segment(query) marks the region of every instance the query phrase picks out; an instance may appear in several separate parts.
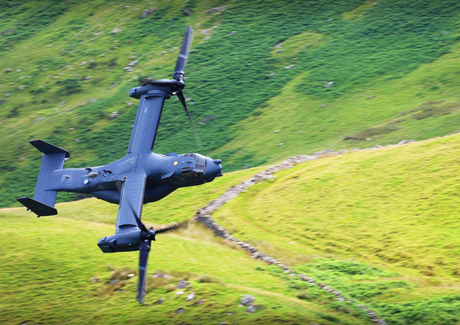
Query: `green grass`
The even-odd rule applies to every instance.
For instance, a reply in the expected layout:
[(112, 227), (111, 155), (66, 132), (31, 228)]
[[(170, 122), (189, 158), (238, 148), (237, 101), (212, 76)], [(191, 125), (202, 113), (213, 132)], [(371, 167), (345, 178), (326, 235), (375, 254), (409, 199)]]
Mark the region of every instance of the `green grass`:
[[(458, 181), (455, 170), (460, 149), (459, 135), (395, 147), (334, 155), (299, 165), (277, 173), (275, 178), (255, 185), (213, 214), (214, 218), (234, 235), (287, 264), (298, 273), (302, 273), (341, 292), (344, 297), (356, 302), (337, 302), (332, 294), (291, 277), (280, 269), (253, 260), (243, 251), (213, 235), (202, 226), (194, 224), (171, 235), (159, 236), (150, 261), (150, 272), (165, 272), (175, 277), (170, 281), (150, 283), (147, 306), (138, 306), (134, 299), (136, 277), (112, 285), (108, 284), (116, 271), (126, 267), (136, 269), (137, 253), (101, 254), (96, 244), (97, 239), (113, 232), (117, 206), (91, 199), (58, 204), (59, 216), (36, 219), (22, 208), (2, 209), (0, 220), (2, 255), (1, 269), (6, 279), (0, 284), (2, 295), (0, 321), (7, 323), (26, 321), (57, 323), (65, 320), (71, 323), (92, 322), (118, 323), (133, 319), (132, 314), (153, 313), (159, 323), (212, 323), (223, 320), (240, 323), (294, 323), (309, 320), (313, 322), (355, 324), (369, 320), (357, 304), (363, 304), (373, 310), (390, 324), (454, 324), (458, 323), (459, 272), (459, 246), (456, 185)], [(213, 183), (192, 189), (181, 189), (162, 201), (145, 206), (143, 220), (149, 225), (157, 226), (188, 219), (201, 207), (224, 192), (227, 188), (264, 169), (260, 168), (227, 174)], [(198, 298), (206, 302), (198, 306), (186, 301), (184, 296), (177, 296), (173, 286), (181, 277), (189, 279)], [(239, 297), (248, 293), (257, 297), (258, 312), (249, 315), (238, 304)], [(179, 308), (185, 308), (185, 314), (175, 314)], [(155, 304), (159, 298), (166, 299), (162, 305)], [(92, 283), (92, 277), (97, 277), (102, 282)]]
[[(290, 290), (286, 282), (268, 274), (260, 276), (256, 269), (263, 264), (250, 259), (246, 253), (214, 236), (201, 225), (193, 224), (171, 235), (158, 236), (150, 258), (150, 274), (161, 272), (175, 277), (169, 281), (157, 283), (150, 278), (146, 306), (141, 306), (134, 300), (137, 277), (127, 280), (114, 274), (128, 268), (126, 273), (136, 273), (138, 253), (114, 254), (102, 254), (96, 244), (99, 238), (113, 233), (118, 206), (93, 199), (86, 199), (80, 201), (57, 204), (59, 215), (52, 218), (36, 218), (22, 208), (3, 209), (0, 213), (1, 242), (2, 250), (0, 267), (7, 280), (0, 284), (1, 300), (0, 322), (8, 324), (27, 321), (54, 324), (64, 321), (77, 324), (99, 322), (114, 324), (125, 322), (143, 323), (147, 317), (160, 324), (181, 324), (185, 321), (191, 324), (210, 324), (222, 321), (262, 324), (268, 322), (293, 324), (308, 320), (326, 324), (341, 323), (346, 324), (367, 323), (367, 317), (357, 318), (336, 310), (320, 302), (307, 302), (297, 299), (294, 291)], [(229, 187), (250, 177), (262, 168), (235, 173), (228, 173), (213, 183), (201, 187), (180, 189), (161, 201), (144, 206), (143, 220), (148, 225), (157, 226), (189, 220), (197, 210), (219, 196)], [(257, 312), (253, 314), (246, 313), (246, 308), (239, 307), (239, 301), (244, 294), (256, 296)], [(187, 278), (194, 288), (179, 297), (175, 285), (183, 278)], [(196, 299), (189, 302), (184, 298), (192, 291), (196, 293)], [(180, 307), (185, 309), (184, 314), (175, 314)], [(121, 281), (115, 284), (108, 283), (115, 278)], [(166, 299), (161, 305), (156, 304), (158, 299)], [(201, 298), (204, 302), (199, 305), (194, 304)], [(94, 277), (102, 282), (92, 283)]]
[[(59, 216), (36, 219), (22, 208), (3, 209), (0, 213), (0, 243), (2, 247), (0, 269), (5, 278), (0, 284), (0, 323), (11, 324), (26, 322), (54, 324), (65, 322), (75, 324), (101, 322), (111, 324), (117, 324), (129, 321), (136, 324), (145, 323), (145, 319), (152, 319), (159, 324), (212, 324), (223, 321), (235, 323), (261, 324), (272, 323), (294, 324), (304, 322), (327, 324), (364, 324), (369, 322), (366, 316), (350, 314), (332, 307), (321, 301), (305, 301), (297, 298), (295, 290), (290, 289), (287, 282), (274, 275), (257, 271), (263, 264), (251, 259), (244, 251), (236, 249), (198, 224), (190, 224), (188, 228), (169, 235), (158, 236), (149, 260), (149, 274), (160, 272), (172, 275), (173, 279), (165, 282), (149, 281), (149, 292), (146, 299), (146, 305), (142, 306), (135, 301), (136, 277), (127, 280), (118, 274), (136, 272), (138, 253), (102, 254), (96, 244), (98, 239), (113, 232), (116, 215), (116, 206), (90, 199), (77, 202), (58, 204)], [(214, 188), (206, 187), (200, 192), (183, 189), (157, 204), (150, 204), (145, 207), (143, 221), (157, 225), (191, 218), (196, 210), (221, 193), (227, 187), (249, 177), (258, 170), (249, 170), (242, 173), (227, 174)], [(246, 308), (239, 307), (239, 301), (245, 293), (256, 297), (257, 312), (253, 314), (246, 313)], [(175, 285), (183, 278), (187, 278), (193, 288), (181, 295), (176, 295)], [(197, 298), (189, 302), (185, 298), (192, 290)], [(108, 282), (115, 278), (121, 281), (113, 285)], [(186, 309), (182, 315), (175, 312), (180, 308)], [(158, 299), (166, 299), (162, 304), (157, 304)], [(92, 283), (94, 276), (101, 282)], [(201, 299), (202, 304), (194, 304)], [(177, 214), (170, 213), (177, 210)]]
[[(196, 31), (188, 66), (186, 94), (204, 146), (202, 153), (223, 157), (227, 171), (274, 162), (294, 154), (331, 148), (338, 149), (399, 142), (404, 139), (423, 139), (452, 133), (458, 124), (458, 110), (453, 110), (447, 115), (433, 114), (423, 119), (408, 119), (393, 125), (399, 115), (429, 102), (443, 99), (447, 103), (457, 103), (458, 71), (458, 5), (454, 0), (441, 3), (382, 0), (377, 5), (347, 0), (330, 3), (319, 1), (281, 3), (277, 1), (156, 1), (154, 11), (150, 2), (112, 2), (98, 1), (69, 2), (63, 7), (50, 1), (39, 4), (35, 1), (4, 3), (0, 23), (2, 60), (0, 64), (0, 115), (4, 123), (0, 136), (3, 155), (0, 159), (0, 206), (12, 206), (17, 195), (33, 190), (36, 174), (31, 166), (37, 166), (40, 158), (26, 142), (35, 138), (43, 138), (69, 150), (73, 156), (66, 166), (71, 167), (105, 164), (121, 157), (125, 152), (136, 110), (136, 101), (127, 97), (127, 89), (136, 86), (141, 77), (170, 78), (185, 25), (191, 25)], [(194, 137), (178, 101), (173, 99), (168, 102), (162, 118), (155, 149), (158, 153), (195, 151)], [(380, 131), (369, 138), (347, 141), (343, 139), (376, 127)], [(132, 61), (137, 61), (130, 73), (123, 69)], [(152, 11), (146, 18), (139, 19), (145, 9)], [(226, 4), (226, 10), (207, 11)], [(112, 121), (109, 116), (116, 111), (120, 116)], [(335, 82), (328, 89), (323, 86), (330, 81)], [(122, 30), (112, 35), (116, 27)], [(186, 8), (192, 15), (184, 15)]]
[[(443, 311), (437, 320), (419, 314), (424, 305), (428, 310), (439, 303), (446, 306), (454, 304), (459, 294), (460, 237), (458, 230), (459, 224), (457, 214), (459, 203), (457, 185), (459, 181), (456, 170), (460, 147), (459, 135), (394, 147), (353, 153), (329, 157), (298, 165), (291, 169), (277, 173), (277, 177), (252, 187), (230, 203), (225, 205), (213, 215), (216, 221), (225, 227), (236, 237), (304, 272), (312, 274), (331, 286), (349, 292), (351, 297), (368, 302), (384, 318), (393, 319), (394, 324), (413, 323), (443, 323), (456, 324), (460, 316), (456, 313), (450, 318), (442, 318), (450, 310), (440, 306)], [(354, 289), (359, 285), (341, 277), (337, 280), (330, 273), (312, 272), (300, 266), (319, 256), (344, 260), (351, 259), (400, 275), (392, 277), (399, 285), (384, 290), (379, 283), (358, 288), (367, 294), (377, 289), (377, 296), (353, 295)], [(397, 308), (403, 309), (407, 318), (396, 319)], [(408, 310), (413, 307), (419, 310), (418, 314)], [(386, 280), (385, 285), (391, 284)]]
[[(306, 244), (300, 249), (315, 252), (315, 246), (334, 254), (342, 253), (364, 255), (368, 258), (416, 269), (423, 273), (449, 278), (458, 278), (458, 237), (455, 230), (458, 225), (455, 213), (457, 204), (456, 185), (458, 179), (455, 171), (458, 158), (459, 140), (458, 135), (449, 137), (410, 144), (405, 146), (372, 150), (326, 158), (303, 164), (277, 174), (276, 178), (253, 187), (217, 212), (216, 217), (226, 223), (228, 218), (236, 229), (244, 234), (242, 227), (237, 225), (241, 221), (259, 225), (254, 230), (260, 234), (250, 234), (253, 240), (264, 240), (265, 230), (275, 237), (279, 235)], [(282, 247), (290, 246), (283, 241)], [(321, 229), (328, 229), (327, 233)], [(362, 249), (368, 252), (363, 254)]]
[[(351, 149), (398, 143), (404, 139), (422, 140), (455, 133), (460, 122), (458, 17), (460, 8), (457, 1), (380, 1), (376, 4), (359, 0), (321, 1), (155, 1), (69, 1), (64, 4), (51, 1), (12, 1), (0, 3), (0, 117), (3, 123), (0, 132), (0, 207), (18, 206), (14, 198), (33, 193), (41, 156), (27, 141), (40, 137), (72, 152), (66, 168), (105, 164), (124, 156), (138, 103), (126, 95), (143, 77), (170, 78), (185, 25), (191, 25), (196, 32), (188, 65), (186, 95), (207, 155), (223, 159), (224, 172), (278, 162), (290, 156), (327, 149)], [(459, 148), (458, 135), (392, 148), (355, 153), (317, 160), (277, 174), (275, 179), (256, 185), (217, 212), (214, 217), (234, 235), (292, 266), (376, 310), (390, 324), (458, 324), (459, 257), (457, 171)], [(369, 322), (352, 304), (336, 302), (330, 294), (294, 280), (278, 270), (249, 259), (248, 255), (196, 225), (160, 238), (150, 268), (189, 278), (195, 291), (206, 303), (197, 306), (174, 293), (167, 285), (152, 284), (146, 307), (134, 302), (135, 278), (114, 286), (107, 285), (114, 270), (137, 266), (137, 254), (101, 254), (96, 245), (97, 239), (113, 232), (118, 206), (91, 199), (58, 204), (59, 217), (38, 219), (18, 208), (0, 211), (0, 271), (4, 276), (0, 286), (0, 323), (144, 323), (146, 318), (159, 323), (288, 323), (353, 324)], [(158, 226), (190, 219), (196, 210), (262, 168), (224, 176), (205, 186), (183, 189), (144, 209), (143, 220), (149, 225)], [(177, 99), (167, 102), (154, 151), (162, 153), (195, 151), (194, 137)], [(242, 294), (257, 295), (258, 311), (250, 315), (237, 306)], [(82, 196), (60, 194), (59, 201), (73, 200)], [(137, 61), (132, 72), (123, 69), (132, 61)], [(104, 280), (100, 283), (90, 283), (93, 276)], [(139, 19), (145, 9), (151, 10), (147, 17)], [(160, 305), (154, 304), (159, 297), (167, 299)], [(225, 10), (207, 11), (226, 4)], [(185, 314), (176, 314), (177, 308), (185, 308)], [(115, 110), (120, 117), (109, 118)]]
[[(435, 62), (423, 66), (403, 78), (392, 80), (381, 80), (363, 87), (360, 91), (345, 94), (331, 102), (296, 93), (295, 87), (304, 76), (301, 75), (285, 86), (281, 94), (269, 100), (266, 106), (254, 111), (258, 113), (239, 123), (235, 129), (236, 138), (218, 150), (216, 154), (225, 157), (227, 152), (232, 154), (224, 161), (232, 166), (242, 166), (244, 162), (243, 156), (250, 153), (254, 160), (264, 158), (271, 162), (279, 161), (289, 155), (308, 154), (327, 148), (336, 150), (369, 147), (376, 145), (394, 144), (405, 139), (413, 139), (420, 140), (440, 136), (458, 131), (460, 114), (457, 106), (459, 99), (457, 89), (459, 85), (456, 76), (459, 72), (456, 62), (459, 58), (460, 50), (457, 44), (449, 53)], [(435, 102), (437, 109), (428, 114), (418, 116), (413, 112), (420, 112)], [(236, 150), (240, 155), (233, 155)]]

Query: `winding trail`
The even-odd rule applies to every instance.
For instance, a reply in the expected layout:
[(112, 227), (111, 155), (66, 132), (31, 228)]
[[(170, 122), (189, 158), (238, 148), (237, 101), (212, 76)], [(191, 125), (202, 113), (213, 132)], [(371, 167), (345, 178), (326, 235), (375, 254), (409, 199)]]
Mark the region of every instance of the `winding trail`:
[[(282, 262), (271, 257), (264, 253), (259, 252), (257, 248), (234, 237), (223, 227), (214, 220), (211, 214), (227, 203), (254, 184), (273, 178), (275, 173), (282, 170), (290, 168), (297, 164), (318, 159), (319, 158), (332, 155), (338, 155), (350, 152), (349, 150), (343, 150), (336, 152), (332, 150), (324, 150), (326, 151), (317, 152), (312, 155), (300, 155), (292, 157), (284, 161), (279, 165), (272, 166), (237, 185), (231, 187), (217, 199), (212, 201), (202, 208), (198, 210), (196, 215), (190, 220), (200, 222), (215, 233), (218, 236), (235, 243), (243, 249), (250, 253), (252, 258), (260, 260), (267, 263), (276, 265), (282, 269), (287, 273), (298, 277), (302, 280), (318, 286), (324, 290), (333, 294), (338, 301), (346, 301), (356, 304), (361, 309), (366, 312), (374, 323), (382, 325), (386, 325), (385, 321), (377, 316), (377, 314), (363, 305), (357, 303), (353, 300), (344, 298), (340, 292), (321, 283), (316, 282), (314, 279), (303, 274), (297, 274)], [(414, 140), (404, 140), (395, 145), (390, 145), (384, 147), (393, 147), (404, 145), (408, 143), (415, 142)], [(362, 151), (379, 149), (385, 146), (376, 146), (369, 149), (355, 149), (355, 151)]]

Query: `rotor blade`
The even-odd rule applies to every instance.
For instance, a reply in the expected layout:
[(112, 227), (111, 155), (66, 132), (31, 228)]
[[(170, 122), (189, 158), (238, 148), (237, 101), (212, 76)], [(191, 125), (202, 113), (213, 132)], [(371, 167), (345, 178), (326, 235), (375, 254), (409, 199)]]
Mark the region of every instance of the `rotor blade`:
[(186, 104), (185, 98), (183, 94), (182, 90), (181, 90), (176, 93), (182, 105), (183, 106), (188, 118), (194, 132), (195, 137), (198, 148), (201, 149), (202, 147), (201, 141), (200, 139), (197, 131), (192, 118)]
[(170, 232), (168, 231), (173, 231), (181, 228), (185, 228), (187, 226), (187, 222), (184, 222), (180, 223), (175, 223), (167, 227), (166, 227), (156, 230), (155, 231), (156, 234)]
[(193, 37), (193, 33), (194, 31), (189, 25), (186, 30), (181, 50), (177, 60), (175, 70), (173, 75), (173, 79), (180, 80), (182, 81), (184, 78), (184, 72), (187, 61), (189, 54), (192, 41)]
[[(148, 231), (146, 227), (142, 222), (132, 204), (128, 196), (125, 196), (123, 190), (122, 186), (123, 182), (119, 180), (116, 181), (116, 186), (119, 191), (120, 191), (120, 195), (126, 200), (129, 206), (132, 211), (136, 221), (139, 229), (144, 233), (147, 233)], [(120, 198), (120, 203), (121, 201), (121, 196)]]
[(147, 287), (147, 270), (148, 258), (150, 249), (151, 241), (149, 240), (145, 240), (140, 243), (139, 267), (138, 278), (139, 276), (138, 284), (137, 297), (137, 301), (143, 305)]

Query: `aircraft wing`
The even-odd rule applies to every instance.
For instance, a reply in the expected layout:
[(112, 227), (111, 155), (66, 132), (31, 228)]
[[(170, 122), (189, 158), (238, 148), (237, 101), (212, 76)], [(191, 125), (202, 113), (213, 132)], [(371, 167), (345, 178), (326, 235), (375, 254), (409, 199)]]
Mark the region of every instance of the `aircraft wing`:
[(130, 229), (139, 225), (141, 217), (147, 176), (141, 172), (132, 173), (127, 176), (123, 182), (120, 181), (117, 185), (121, 193), (118, 214), (117, 220), (116, 233), (121, 232), (126, 229)]
[(130, 90), (130, 96), (136, 98), (140, 99), (139, 105), (128, 149), (128, 153), (150, 153), (153, 148), (158, 127), (165, 99), (176, 93), (193, 127), (193, 123), (185, 102), (185, 98), (182, 91), (185, 85), (183, 81), (185, 68), (189, 55), (193, 37), (193, 29), (189, 26), (186, 31), (181, 49), (176, 64), (175, 70), (173, 76), (173, 80), (156, 80), (149, 84), (147, 83), (139, 87)]
[(128, 153), (150, 153), (153, 148), (164, 104), (165, 97), (160, 95), (154, 95), (146, 94), (141, 96), (135, 121), (132, 132), (128, 149)]

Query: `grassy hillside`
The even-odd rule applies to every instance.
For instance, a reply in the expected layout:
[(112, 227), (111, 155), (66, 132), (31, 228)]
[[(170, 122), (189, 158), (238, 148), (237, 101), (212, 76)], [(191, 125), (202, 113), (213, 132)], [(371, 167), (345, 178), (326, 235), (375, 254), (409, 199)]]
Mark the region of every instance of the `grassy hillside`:
[[(314, 300), (297, 299), (298, 290), (294, 288), (276, 272), (264, 272), (264, 264), (251, 259), (246, 253), (215, 237), (201, 225), (191, 224), (188, 229), (168, 235), (158, 236), (149, 261), (149, 274), (165, 273), (173, 279), (149, 278), (149, 291), (145, 305), (140, 305), (135, 301), (136, 277), (130, 278), (126, 274), (136, 273), (139, 253), (111, 254), (102, 254), (96, 244), (98, 238), (113, 233), (115, 213), (112, 205), (93, 199), (70, 203), (58, 204), (59, 216), (52, 218), (35, 218), (23, 209), (13, 208), (0, 210), (0, 243), (2, 250), (0, 257), (0, 270), (3, 276), (0, 286), (0, 320), (2, 324), (32, 323), (59, 324), (63, 322), (71, 324), (94, 323), (118, 324), (128, 322), (135, 324), (144, 324), (146, 319), (157, 324), (214, 324), (222, 322), (242, 324), (295, 324), (304, 323), (337, 324), (370, 324), (369, 319), (361, 310), (346, 303), (337, 303), (331, 294), (323, 293)], [(186, 190), (177, 192), (161, 202), (169, 206), (146, 205), (143, 221), (157, 225), (190, 218), (195, 210), (223, 192), (228, 186), (239, 183), (257, 170), (251, 170), (241, 174), (231, 174), (215, 187), (205, 187), (201, 192)], [(240, 307), (240, 300), (246, 293), (255, 297), (256, 313), (248, 313), (245, 307)], [(190, 289), (180, 290), (175, 287), (182, 278), (190, 282)], [(188, 302), (186, 298), (191, 292), (195, 292), (195, 299)], [(172, 215), (175, 210), (180, 207), (178, 214)], [(192, 211), (186, 218), (185, 211)]]
[[(152, 280), (145, 306), (139, 305), (135, 299), (137, 277), (130, 280), (118, 276), (120, 282), (113, 286), (108, 282), (118, 278), (116, 272), (134, 272), (139, 254), (102, 254), (96, 244), (96, 239), (114, 230), (112, 225), (61, 218), (43, 220), (36, 229), (30, 227), (30, 217), (13, 216), (2, 213), (1, 223), (2, 229), (2, 272), (0, 321), (4, 324), (34, 323), (58, 324), (65, 322), (70, 324), (97, 323), (118, 324), (128, 322), (135, 324), (144, 324), (146, 319), (157, 324), (213, 324), (221, 322), (265, 324), (269, 322), (293, 324), (308, 321), (312, 323), (333, 324), (337, 322), (345, 324), (366, 324), (366, 320), (351, 316), (315, 302), (307, 302), (297, 299), (281, 279), (255, 270), (259, 263), (248, 259), (245, 253), (231, 249), (205, 237), (199, 240), (185, 236), (163, 236), (156, 245), (150, 261), (151, 274), (161, 272), (173, 276), (173, 280), (157, 283)], [(244, 294), (254, 295), (259, 308), (255, 314), (246, 313), (246, 308), (238, 307)], [(192, 287), (180, 296), (175, 286), (181, 279), (187, 279)], [(194, 291), (196, 299), (188, 302), (185, 296)], [(101, 283), (91, 283), (94, 277), (99, 279)], [(160, 299), (166, 300), (161, 304), (155, 303)], [(183, 314), (176, 311), (184, 307)], [(14, 242), (6, 236), (15, 237)]]
[[(186, 95), (204, 145), (202, 152), (223, 158), (228, 171), (275, 161), (293, 154), (329, 148), (364, 147), (377, 143), (394, 143), (404, 139), (420, 139), (452, 133), (458, 123), (458, 48), (457, 44), (459, 4), (455, 1), (380, 1), (376, 4), (357, 0), (325, 1), (181, 1), (68, 1), (64, 4), (50, 1), (12, 1), (0, 3), (0, 55), (0, 115), (4, 126), (0, 132), (1, 157), (0, 206), (11, 206), (16, 196), (32, 194), (40, 157), (26, 142), (34, 138), (42, 138), (69, 150), (72, 155), (67, 167), (105, 164), (124, 155), (138, 103), (126, 96), (128, 89), (137, 85), (141, 77), (170, 78), (185, 25), (191, 25), (197, 31), (188, 66)], [(177, 100), (172, 98), (167, 104), (155, 147), (157, 153), (197, 151), (192, 132)], [(118, 117), (111, 119), (114, 111)]]
[[(460, 148), (460, 136), (447, 137), (375, 150), (357, 151), (304, 163), (277, 173), (275, 178), (255, 185), (214, 213), (213, 217), (235, 236), (283, 262), (296, 271), (341, 292), (344, 297), (355, 302), (338, 302), (333, 295), (287, 274), (280, 269), (252, 259), (234, 245), (214, 236), (204, 227), (191, 223), (188, 228), (169, 235), (159, 236), (149, 262), (149, 274), (166, 273), (174, 278), (150, 280), (146, 306), (135, 303), (136, 277), (130, 279), (125, 275), (136, 272), (137, 253), (102, 254), (96, 244), (98, 238), (113, 233), (117, 206), (93, 199), (58, 204), (59, 216), (37, 219), (23, 208), (9, 208), (0, 210), (0, 269), (4, 276), (0, 286), (0, 322), (8, 324), (29, 323), (85, 323), (102, 322), (112, 324), (124, 322), (142, 323), (147, 318), (159, 323), (215, 324), (220, 322), (257, 324), (276, 323), (360, 324), (369, 322), (368, 316), (356, 306), (362, 304), (373, 310), (389, 324), (457, 324), (460, 319), (458, 203), (456, 167)], [(228, 188), (261, 171), (262, 167), (228, 174), (213, 183), (198, 187), (181, 189), (159, 202), (145, 206), (143, 220), (149, 225), (158, 226), (190, 219), (197, 209), (219, 196)], [(253, 315), (238, 305), (244, 294), (255, 295), (258, 308)], [(175, 285), (185, 277), (193, 288), (180, 295)], [(187, 301), (185, 296), (194, 291), (196, 300)], [(158, 299), (166, 299), (159, 305)]]
[(458, 83), (460, 48), (457, 43), (449, 53), (432, 63), (426, 64), (403, 77), (393, 80), (379, 80), (363, 87), (359, 91), (348, 93), (330, 102), (296, 92), (296, 87), (305, 74), (298, 77), (284, 87), (281, 94), (270, 99), (265, 108), (256, 110), (251, 117), (240, 122), (235, 128), (236, 138), (218, 150), (220, 155), (230, 152), (239, 152), (239, 156), (233, 156), (226, 162), (240, 166), (244, 163), (245, 155), (251, 154), (256, 159), (266, 158), (274, 161), (302, 153), (310, 153), (328, 148), (336, 150), (369, 147), (396, 143), (404, 139), (414, 139), (421, 140), (453, 133), (459, 131), (460, 119), (459, 110)]
[[(298, 165), (291, 169), (279, 172), (275, 178), (251, 187), (213, 215), (214, 219), (238, 238), (279, 259), (291, 264), (297, 272), (309, 274), (330, 286), (349, 293), (348, 298), (358, 299), (391, 324), (457, 324), (460, 319), (460, 250), (458, 176), (457, 168), (460, 151), (460, 135), (455, 135), (401, 146), (337, 155)], [(379, 270), (362, 268), (359, 263), (386, 270), (386, 275)], [(315, 297), (307, 288), (305, 295)]]
[[(459, 25), (460, 3), (452, 0), (438, 1), (382, 0), (375, 2), (356, 0), (320, 1), (168, 0), (146, 1), (7, 1), (0, 2), (0, 151), (0, 207), (14, 207), (16, 197), (33, 193), (41, 157), (27, 142), (39, 137), (71, 151), (66, 168), (105, 164), (124, 156), (138, 104), (126, 94), (146, 77), (170, 79), (186, 24), (196, 31), (188, 66), (185, 94), (204, 146), (202, 153), (223, 159), (225, 176), (205, 186), (181, 189), (161, 201), (144, 207), (143, 220), (149, 225), (157, 226), (191, 219), (196, 210), (269, 164), (291, 156), (326, 149), (350, 149), (397, 143), (403, 139), (425, 140), (399, 147), (360, 151), (323, 158), (277, 173), (276, 178), (254, 185), (212, 216), (235, 236), (319, 282), (340, 291), (348, 301), (338, 302), (334, 295), (253, 259), (234, 245), (213, 236), (199, 224), (158, 238), (149, 265), (150, 273), (168, 273), (172, 278), (150, 279), (146, 306), (135, 303), (136, 277), (137, 253), (102, 254), (96, 244), (98, 239), (114, 232), (117, 206), (93, 199), (58, 204), (59, 216), (36, 219), (22, 208), (0, 209), (0, 324), (120, 323), (199, 324), (233, 323), (262, 324), (369, 324), (369, 318), (356, 304), (366, 305), (390, 324), (458, 324), (460, 320), (460, 252), (458, 174), (460, 135), (426, 140), (457, 132), (460, 121), (459, 68), (460, 64)], [(167, 102), (154, 151), (159, 153), (197, 151), (194, 137), (179, 102), (174, 97)], [(244, 293), (256, 296), (257, 311), (251, 314), (238, 304)], [(186, 278), (193, 287), (181, 294), (174, 285)], [(60, 194), (60, 202), (80, 197)], [(193, 291), (197, 299), (186, 301), (186, 296)], [(260, 166), (233, 173), (228, 171)]]

